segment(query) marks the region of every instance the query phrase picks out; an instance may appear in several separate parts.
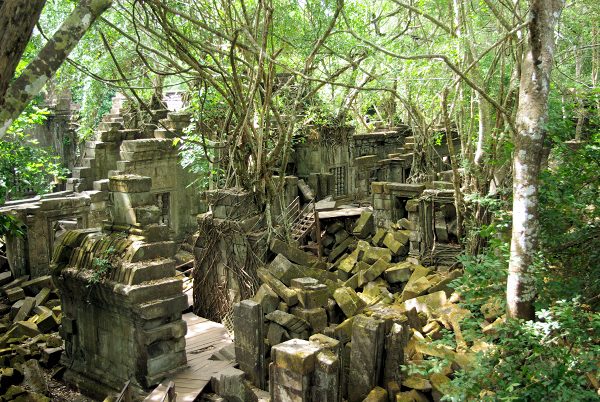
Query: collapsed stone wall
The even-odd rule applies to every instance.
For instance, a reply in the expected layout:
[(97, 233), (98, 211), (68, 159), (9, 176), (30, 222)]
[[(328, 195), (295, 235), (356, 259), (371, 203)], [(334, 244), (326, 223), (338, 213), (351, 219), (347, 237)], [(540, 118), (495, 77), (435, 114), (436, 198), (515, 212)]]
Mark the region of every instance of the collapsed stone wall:
[(462, 366), (467, 366), (473, 356), (450, 351), (425, 349), (424, 337), (438, 337), (442, 327), (440, 321), (457, 332), (457, 344), (460, 338), (459, 320), (464, 311), (448, 301), (452, 291), (447, 284), (461, 273), (446, 266), (423, 266), (415, 258), (407, 257), (410, 231), (403, 229), (376, 229), (372, 213), (364, 212), (350, 232), (340, 223), (331, 223), (324, 228), (336, 240), (326, 261), (275, 239), (269, 248), (277, 256), (266, 266), (258, 269), (261, 286), (254, 298), (242, 301), (234, 307), (235, 354), (240, 370), (231, 369), (212, 378), (213, 390), (226, 399), (250, 401), (262, 395), (261, 390), (269, 390), (271, 401), (368, 401), (406, 400), (411, 396), (424, 400), (426, 392), (435, 399), (443, 396), (443, 386), (448, 380), (446, 371), (441, 375), (425, 378), (404, 373), (400, 367), (407, 361), (422, 358), (424, 353), (447, 356)]
[(11, 215), (23, 224), (24, 236), (6, 236), (7, 256), (13, 277), (17, 278), (23, 276), (28, 275), (33, 278), (48, 275), (53, 250), (56, 242), (66, 229), (85, 228), (92, 226), (100, 226), (101, 221), (108, 218), (103, 195), (98, 192), (91, 192), (80, 194), (75, 194), (71, 192), (60, 192), (25, 200), (10, 202), (0, 208), (0, 213)]

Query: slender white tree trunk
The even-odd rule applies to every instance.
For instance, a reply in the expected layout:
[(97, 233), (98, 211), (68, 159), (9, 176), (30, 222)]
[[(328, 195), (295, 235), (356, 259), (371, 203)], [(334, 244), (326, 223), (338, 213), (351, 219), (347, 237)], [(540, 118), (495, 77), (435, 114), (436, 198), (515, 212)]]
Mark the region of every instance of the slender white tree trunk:
[(0, 138), (4, 135), (14, 120), (18, 117), (28, 104), (41, 90), (48, 80), (52, 77), (96, 19), (111, 6), (113, 0), (81, 0), (70, 15), (66, 19), (58, 30), (42, 49), (35, 59), (29, 64), (18, 78), (10, 84), (6, 92), (0, 113)]
[(528, 42), (528, 48), (523, 57), (516, 124), (517, 130), (514, 140), (515, 145), (513, 164), (513, 220), (507, 292), (508, 315), (515, 318), (534, 319), (533, 303), (536, 293), (533, 268), (535, 255), (538, 250), (538, 193), (539, 175), (545, 131), (544, 126), (547, 120), (548, 110), (548, 97), (555, 44), (554, 31), (564, 5), (565, 0), (530, 0), (530, 20)]

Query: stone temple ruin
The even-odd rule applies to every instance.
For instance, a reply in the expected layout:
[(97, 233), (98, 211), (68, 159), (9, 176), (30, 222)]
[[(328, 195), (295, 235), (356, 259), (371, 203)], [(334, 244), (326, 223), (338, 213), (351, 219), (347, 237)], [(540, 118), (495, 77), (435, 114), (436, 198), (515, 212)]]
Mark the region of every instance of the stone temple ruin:
[[(428, 378), (406, 374), (400, 366), (430, 356), (449, 358), (453, 365), (468, 366), (471, 356), (464, 346), (459, 323), (466, 313), (454, 304), (449, 283), (459, 275), (454, 258), (460, 251), (452, 186), (448, 180), (447, 147), (444, 142), (436, 148), (438, 176), (426, 183), (407, 183), (412, 164), (414, 140), (407, 126), (360, 134), (348, 127), (309, 130), (304, 141), (296, 143), (283, 191), (274, 208), (275, 232), (269, 237), (265, 219), (252, 194), (238, 189), (212, 189), (201, 196), (191, 184), (195, 178), (181, 167), (171, 138), (182, 133), (190, 119), (184, 112), (158, 112), (161, 121), (132, 125), (122, 114), (124, 98), (116, 96), (110, 114), (105, 116), (93, 141), (89, 141), (64, 191), (0, 206), (0, 213), (13, 215), (26, 225), (25, 236), (4, 238), (10, 272), (0, 274), (1, 290), (17, 316), (4, 324), (0, 345), (7, 361), (15, 361), (19, 335), (27, 336), (45, 351), (51, 343), (61, 356), (62, 379), (96, 400), (125, 389), (136, 399), (166, 400), (176, 393), (178, 400), (287, 401), (416, 401), (442, 398), (452, 366)], [(426, 340), (438, 338), (443, 327), (454, 332), (459, 349), (435, 349)], [(222, 325), (204, 319), (220, 321), (233, 335), (233, 344)], [(492, 310), (488, 315), (491, 325), (497, 316)], [(46, 332), (55, 331), (60, 323), (59, 338)], [(52, 325), (44, 325), (50, 313)]]

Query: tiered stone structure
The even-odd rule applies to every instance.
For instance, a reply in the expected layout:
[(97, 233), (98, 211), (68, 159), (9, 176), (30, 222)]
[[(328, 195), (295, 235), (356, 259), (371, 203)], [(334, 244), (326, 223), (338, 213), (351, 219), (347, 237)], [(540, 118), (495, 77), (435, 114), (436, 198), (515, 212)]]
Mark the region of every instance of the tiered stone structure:
[(181, 313), (187, 306), (187, 298), (183, 291), (181, 278), (175, 277), (175, 243), (169, 241), (166, 225), (159, 223), (158, 207), (153, 202), (150, 177), (130, 176), (115, 176), (109, 180), (109, 188), (115, 211), (110, 231), (103, 234), (96, 229), (78, 230), (66, 232), (55, 250), (53, 261), (53, 278), (60, 291), (63, 315), (61, 335), (65, 341), (64, 365), (68, 368), (64, 378), (89, 395), (101, 398), (120, 389), (129, 379), (133, 388), (140, 394), (186, 364), (185, 343), (186, 324), (181, 318)]
[[(152, 181), (151, 191), (161, 209), (161, 220), (168, 225), (173, 237), (180, 240), (196, 227), (195, 217), (200, 211), (200, 204), (194, 187), (189, 185), (194, 181), (194, 176), (180, 166), (177, 148), (173, 144), (172, 138), (182, 133), (184, 128), (189, 124), (189, 115), (184, 113), (175, 113), (169, 114), (168, 110), (158, 111), (163, 118), (158, 122), (151, 122), (140, 128), (126, 128), (122, 112), (126, 99), (120, 94), (113, 98), (112, 110), (103, 119), (99, 126), (95, 141), (87, 141), (83, 159), (83, 166), (77, 167), (73, 170), (73, 178), (68, 180), (67, 189), (80, 192), (93, 190), (106, 192), (106, 186), (108, 177), (125, 174), (134, 174), (151, 177)], [(100, 223), (93, 218), (92, 223)]]

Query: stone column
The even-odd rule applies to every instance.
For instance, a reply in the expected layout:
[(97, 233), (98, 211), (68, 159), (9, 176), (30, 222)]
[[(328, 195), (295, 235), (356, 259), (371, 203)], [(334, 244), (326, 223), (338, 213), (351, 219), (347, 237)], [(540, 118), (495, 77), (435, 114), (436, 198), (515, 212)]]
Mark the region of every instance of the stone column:
[(234, 305), (233, 316), (234, 330), (235, 336), (234, 341), (235, 347), (236, 359), (239, 364), (240, 369), (245, 372), (251, 382), (260, 389), (266, 389), (265, 372), (264, 319), (261, 305), (251, 300), (244, 300)]
[(378, 385), (381, 374), (385, 336), (385, 322), (382, 320), (361, 315), (357, 315), (353, 321), (352, 334), (352, 347), (350, 359), (350, 364), (348, 384), (348, 398), (349, 402), (359, 402), (366, 398), (366, 397), (373, 388)]

